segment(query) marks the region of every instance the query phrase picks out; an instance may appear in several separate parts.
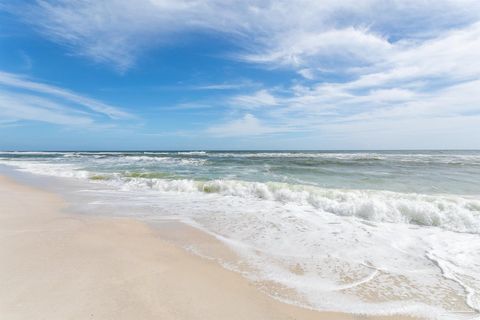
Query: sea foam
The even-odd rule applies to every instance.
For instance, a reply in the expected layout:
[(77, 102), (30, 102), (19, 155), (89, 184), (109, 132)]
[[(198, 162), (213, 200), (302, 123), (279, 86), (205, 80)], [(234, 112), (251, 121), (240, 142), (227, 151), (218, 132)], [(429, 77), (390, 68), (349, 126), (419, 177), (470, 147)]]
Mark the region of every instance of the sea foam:
[(183, 179), (178, 180), (156, 179), (120, 178), (110, 182), (124, 189), (131, 189), (146, 188), (166, 192), (189, 192), (212, 193), (228, 196), (234, 196), (246, 198), (255, 198), (302, 205), (308, 205), (317, 210), (318, 214), (333, 214), (341, 216), (351, 216), (375, 222), (403, 223), (427, 226), (434, 226), (453, 231), (461, 232), (480, 233), (480, 200), (448, 195), (429, 195), (413, 194), (371, 190), (357, 190), (325, 189), (317, 187), (282, 183), (267, 183), (227, 180), (198, 181)]

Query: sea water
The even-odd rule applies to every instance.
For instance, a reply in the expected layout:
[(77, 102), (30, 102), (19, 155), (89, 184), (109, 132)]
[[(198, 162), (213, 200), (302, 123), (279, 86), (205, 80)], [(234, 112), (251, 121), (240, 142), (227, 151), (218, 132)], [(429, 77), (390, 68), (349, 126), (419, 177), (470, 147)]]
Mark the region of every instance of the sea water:
[(237, 253), (248, 266), (245, 276), (257, 283), (274, 283), (294, 291), (296, 295), (275, 293), (277, 298), (318, 310), (341, 311), (368, 314), (408, 314), (441, 319), (472, 319), (480, 316), (480, 151), (254, 151), (188, 151), (143, 152), (0, 152), (0, 163), (31, 174), (52, 176), (82, 183), (76, 192), (84, 195), (92, 212), (101, 207), (110, 207), (111, 211), (152, 220), (177, 219), (211, 234)]

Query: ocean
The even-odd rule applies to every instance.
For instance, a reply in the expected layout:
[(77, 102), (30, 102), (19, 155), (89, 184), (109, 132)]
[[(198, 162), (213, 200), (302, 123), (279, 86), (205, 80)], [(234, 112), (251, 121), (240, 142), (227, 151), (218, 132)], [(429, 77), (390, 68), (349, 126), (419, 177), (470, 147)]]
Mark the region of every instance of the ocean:
[(147, 221), (176, 220), (206, 232), (222, 242), (240, 257), (241, 262), (219, 261), (227, 267), (239, 271), (254, 283), (271, 283), (269, 294), (281, 300), (314, 309), (369, 314), (393, 314), (400, 313), (440, 319), (471, 319), (480, 316), (480, 151), (157, 151), (117, 152), (0, 152), (0, 164), (29, 175), (64, 181), (83, 211), (100, 212), (136, 217)]

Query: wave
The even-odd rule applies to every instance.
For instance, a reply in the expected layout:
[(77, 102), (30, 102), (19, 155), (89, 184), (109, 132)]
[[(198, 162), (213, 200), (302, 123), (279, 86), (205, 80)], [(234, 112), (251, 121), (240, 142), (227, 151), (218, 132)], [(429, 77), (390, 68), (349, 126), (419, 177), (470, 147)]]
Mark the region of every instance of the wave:
[[(448, 195), (431, 195), (372, 190), (337, 189), (278, 182), (258, 182), (238, 180), (226, 180), (220, 179), (203, 181), (177, 178), (172, 173), (156, 172), (130, 171), (111, 173), (93, 172), (85, 170), (72, 164), (54, 164), (12, 160), (0, 162), (5, 164), (16, 165), (22, 170), (37, 174), (88, 180), (100, 183), (106, 183), (125, 190), (148, 189), (163, 192), (192, 192), (225, 196), (232, 196), (255, 200), (274, 201), (283, 204), (293, 204), (297, 206), (305, 206), (312, 209), (318, 214), (333, 214), (338, 216), (355, 217), (369, 221), (384, 223), (402, 223), (423, 226), (433, 226), (456, 232), (480, 233), (480, 200), (464, 196)], [(147, 157), (139, 156), (134, 161), (153, 161)], [(170, 159), (160, 161), (174, 161)]]
[(480, 164), (480, 155), (476, 154), (426, 154), (418, 153), (412, 154), (404, 153), (384, 153), (370, 152), (340, 153), (318, 152), (260, 152), (256, 153), (244, 152), (231, 152), (221, 153), (218, 152), (206, 154), (210, 157), (227, 158), (298, 158), (300, 159), (304, 158), (345, 162), (354, 161), (380, 161), (428, 164), (436, 163), (445, 164)]
[(138, 162), (149, 163), (161, 163), (165, 164), (186, 165), (190, 165), (197, 166), (205, 164), (208, 161), (205, 159), (185, 158), (154, 156), (134, 155), (130, 155), (126, 157), (118, 157), (112, 158), (106, 157), (101, 160), (105, 162), (109, 161), (113, 163), (138, 164)]
[(84, 170), (72, 164), (59, 163), (53, 164), (49, 163), (31, 162), (28, 161), (0, 160), (0, 163), (3, 164), (16, 167), (20, 171), (22, 171), (40, 175), (45, 175), (57, 177), (68, 178), (87, 179), (93, 175), (90, 171)]
[(0, 154), (4, 154), (21, 155), (39, 155), (56, 154), (63, 154), (60, 152), (55, 152), (37, 151), (0, 151)]
[(375, 160), (382, 160), (385, 156), (380, 154), (374, 153), (335, 153), (313, 152), (212, 152), (207, 153), (209, 157), (232, 158), (333, 158), (340, 159)]
[(231, 180), (221, 180), (199, 181), (184, 179), (172, 180), (162, 179), (123, 178), (115, 182), (125, 189), (133, 189), (146, 188), (164, 192), (197, 192), (280, 202), (312, 207), (320, 214), (334, 214), (340, 216), (351, 216), (374, 222), (401, 223), (424, 226), (433, 226), (458, 232), (480, 233), (480, 201), (457, 196), (410, 194), (385, 191), (365, 190), (326, 189), (310, 186), (270, 182), (266, 183)]
[(185, 151), (183, 152), (177, 152), (177, 154), (182, 155), (207, 155), (207, 152), (203, 151)]
[(185, 159), (198, 160), (202, 159), (231, 158), (233, 161), (241, 159), (297, 159), (300, 161), (312, 160), (325, 161), (328, 163), (348, 164), (353, 163), (366, 163), (382, 161), (390, 163), (421, 164), (468, 165), (480, 165), (480, 155), (477, 153), (456, 153), (458, 154), (437, 152), (431, 153), (403, 153), (397, 152), (393, 153), (383, 152), (327, 152), (301, 151), (295, 152), (291, 151), (279, 152), (253, 152), (242, 151), (238, 152), (228, 151), (223, 152), (217, 151), (195, 151), (149, 152), (151, 151), (137, 152), (133, 151), (129, 152), (54, 152), (10, 151), (0, 151), (0, 157), (20, 157), (25, 156), (26, 158), (38, 156), (39, 158), (48, 157), (56, 157), (73, 158), (71, 157), (112, 158), (129, 160), (146, 159)]

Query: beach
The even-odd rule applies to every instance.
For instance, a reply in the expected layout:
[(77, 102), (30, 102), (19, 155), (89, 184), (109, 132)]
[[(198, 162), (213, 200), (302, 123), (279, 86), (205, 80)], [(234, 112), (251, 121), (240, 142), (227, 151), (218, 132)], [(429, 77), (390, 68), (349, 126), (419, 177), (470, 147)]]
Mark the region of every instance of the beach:
[(473, 152), (97, 152), (4, 152), (0, 154), (2, 237), (0, 312), (18, 320), (44, 313), (46, 319), (85, 318), (87, 313), (98, 319), (113, 318), (226, 319), (341, 319), (385, 317), (401, 318), (406, 316), (433, 319), (467, 319), (478, 314), (479, 209), (477, 175), (480, 154)]
[(133, 219), (84, 217), (66, 212), (64, 201), (57, 195), (20, 184), (6, 177), (0, 177), (0, 262), (0, 313), (3, 319), (327, 319), (364, 319), (365, 317), (336, 313), (321, 313), (281, 303), (260, 292), (239, 275), (224, 269), (211, 261), (197, 257), (161, 239), (160, 235), (150, 227)]

